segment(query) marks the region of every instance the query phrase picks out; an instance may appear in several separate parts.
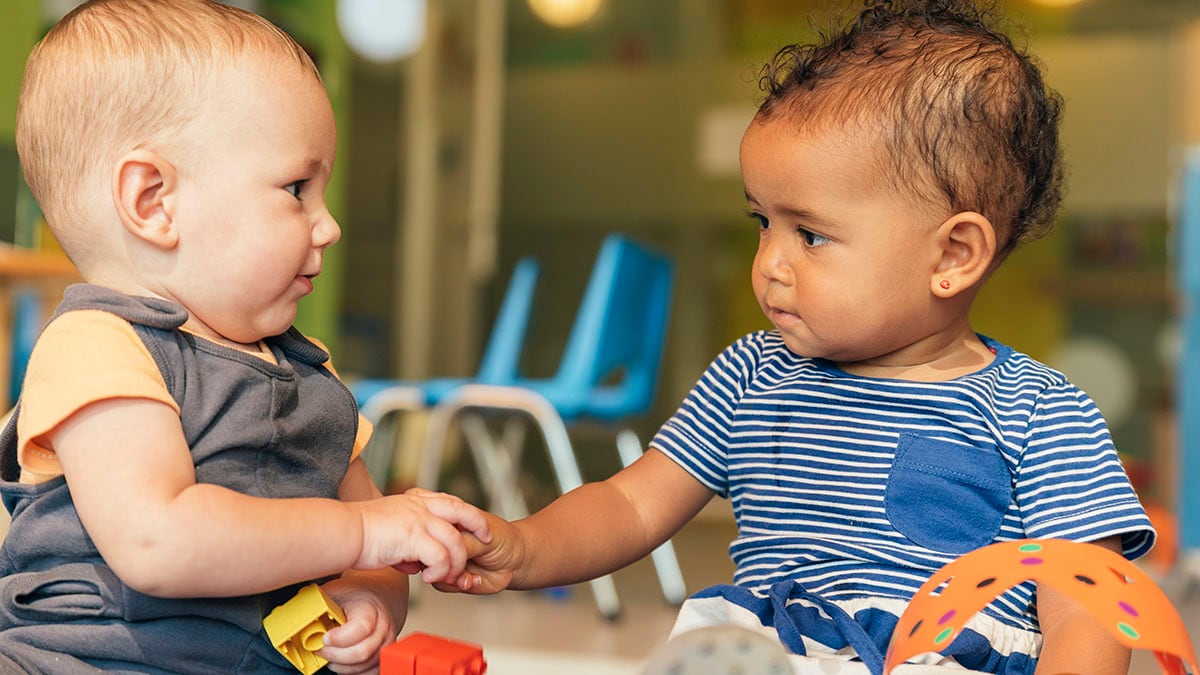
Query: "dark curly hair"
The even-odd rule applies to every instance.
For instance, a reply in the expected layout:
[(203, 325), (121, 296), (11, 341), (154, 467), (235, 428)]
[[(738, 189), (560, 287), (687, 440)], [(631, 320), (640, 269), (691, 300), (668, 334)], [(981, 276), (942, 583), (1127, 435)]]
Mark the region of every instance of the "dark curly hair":
[(1049, 230), (1062, 199), (1063, 170), (1058, 136), (1063, 99), (1045, 85), (1038, 62), (996, 27), (995, 10), (962, 0), (866, 0), (864, 10), (843, 29), (823, 34), (817, 44), (788, 46), (780, 50), (761, 70), (760, 84), (765, 95), (755, 119), (764, 120), (788, 113), (802, 126), (825, 123), (858, 123), (856, 129), (877, 130), (897, 186), (912, 189), (938, 204), (944, 196), (953, 212), (976, 211), (989, 218), (998, 230), (998, 261), (1023, 242), (1034, 240)]

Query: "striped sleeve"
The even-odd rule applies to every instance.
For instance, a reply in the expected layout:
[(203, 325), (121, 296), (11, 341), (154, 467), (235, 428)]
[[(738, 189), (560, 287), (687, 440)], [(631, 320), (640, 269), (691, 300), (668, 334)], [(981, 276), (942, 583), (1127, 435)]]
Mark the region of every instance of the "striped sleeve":
[(762, 333), (754, 333), (744, 337), (728, 347), (709, 366), (673, 416), (664, 424), (650, 444), (671, 458), (704, 485), (722, 497), (728, 497), (729, 488), (727, 459), (733, 415), (760, 361), (762, 346)]
[(1087, 395), (1072, 385), (1063, 383), (1046, 388), (1036, 403), (1024, 452), (1015, 476), (1016, 492), (1027, 535), (1036, 538), (1058, 538), (1086, 542), (1120, 534), (1124, 556), (1132, 560), (1146, 554), (1153, 545), (1156, 534), (1127, 477), (1100, 411)]

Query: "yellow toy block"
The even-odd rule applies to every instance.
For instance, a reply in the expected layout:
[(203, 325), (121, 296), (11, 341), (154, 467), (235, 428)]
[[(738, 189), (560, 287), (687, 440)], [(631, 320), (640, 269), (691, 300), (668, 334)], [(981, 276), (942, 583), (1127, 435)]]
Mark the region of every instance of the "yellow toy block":
[(311, 675), (326, 665), (328, 661), (314, 653), (323, 647), (323, 636), (327, 631), (346, 622), (344, 611), (317, 585), (311, 584), (304, 587), (290, 600), (272, 610), (264, 620), (263, 625), (272, 644), (293, 666), (306, 675)]

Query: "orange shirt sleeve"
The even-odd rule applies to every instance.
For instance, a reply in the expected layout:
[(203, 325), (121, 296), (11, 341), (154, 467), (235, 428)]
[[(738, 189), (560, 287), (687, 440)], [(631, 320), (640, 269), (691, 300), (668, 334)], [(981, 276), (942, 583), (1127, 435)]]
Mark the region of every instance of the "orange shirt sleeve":
[(178, 415), (179, 407), (167, 388), (160, 371), (149, 351), (129, 323), (110, 313), (98, 310), (83, 310), (65, 313), (50, 323), (39, 338), (31, 354), (22, 388), (20, 413), (17, 424), (18, 442), (18, 461), (22, 469), (21, 482), (38, 482), (62, 475), (61, 466), (46, 437), (62, 423), (90, 404), (116, 398), (139, 398), (159, 401), (171, 407)]
[[(82, 310), (65, 313), (46, 327), (31, 354), (21, 395), (21, 408), (18, 420), (18, 462), (22, 469), (21, 482), (41, 482), (62, 474), (61, 466), (47, 439), (48, 434), (73, 415), (92, 403), (117, 398), (140, 398), (163, 402), (179, 414), (178, 404), (170, 394), (157, 364), (141, 339), (128, 322), (108, 312), (97, 310)], [(360, 455), (372, 433), (372, 426), (361, 414), (351, 457)]]

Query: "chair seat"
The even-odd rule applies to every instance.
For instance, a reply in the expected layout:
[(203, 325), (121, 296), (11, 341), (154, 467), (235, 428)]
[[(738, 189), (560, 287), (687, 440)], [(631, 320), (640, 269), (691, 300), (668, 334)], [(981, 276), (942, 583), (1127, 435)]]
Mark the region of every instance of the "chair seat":
[[(583, 389), (565, 385), (555, 380), (516, 379), (508, 386), (533, 392), (545, 398), (567, 424), (583, 419), (588, 419), (606, 422), (615, 422), (643, 413), (651, 402), (642, 391), (632, 391), (631, 387), (621, 384)], [(450, 391), (444, 391), (442, 400)]]
[[(584, 418), (604, 422), (615, 422), (643, 412), (649, 403), (641, 392), (631, 392), (629, 387), (621, 384), (584, 390), (566, 386), (554, 380), (530, 379), (517, 379), (504, 385), (539, 394), (558, 411), (565, 422), (570, 423)], [(391, 389), (408, 389), (419, 393), (422, 407), (435, 407), (463, 385), (481, 383), (479, 379), (443, 377), (424, 380), (369, 379), (356, 381), (349, 386), (360, 408), (365, 410), (373, 397)]]
[(373, 397), (387, 390), (394, 389), (409, 389), (420, 392), (425, 407), (431, 407), (437, 404), (458, 387), (476, 381), (470, 378), (459, 378), (446, 377), (423, 380), (369, 379), (356, 381), (350, 387), (360, 408), (364, 408)]
[(375, 421), (388, 412), (435, 406), (457, 387), (473, 382), (494, 383), (509, 381), (517, 371), (521, 348), (526, 332), (540, 266), (534, 258), (524, 257), (516, 264), (477, 373), (475, 377), (440, 377), (421, 380), (365, 379), (354, 382), (349, 386), (360, 408), (374, 413)]

